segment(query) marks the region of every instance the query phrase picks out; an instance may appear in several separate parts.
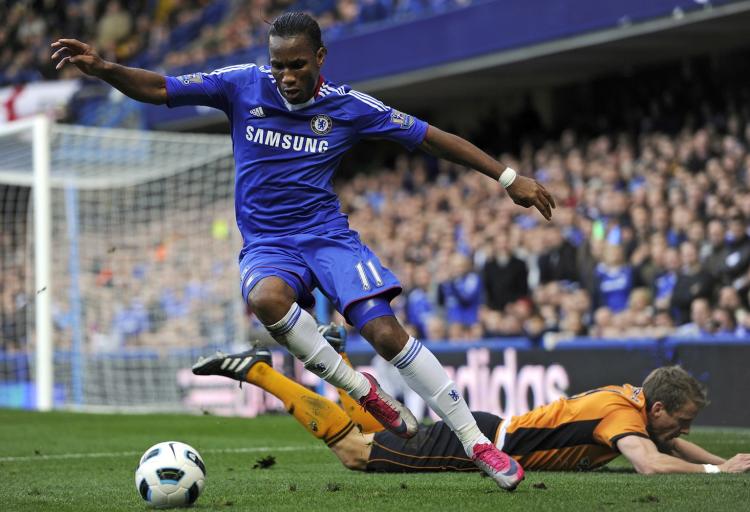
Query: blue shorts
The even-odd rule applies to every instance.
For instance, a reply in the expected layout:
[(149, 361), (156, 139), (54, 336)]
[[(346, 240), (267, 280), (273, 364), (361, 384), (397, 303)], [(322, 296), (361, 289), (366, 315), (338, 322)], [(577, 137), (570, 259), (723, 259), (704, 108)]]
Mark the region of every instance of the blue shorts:
[(393, 273), (381, 264), (377, 257), (360, 239), (358, 233), (347, 229), (321, 235), (301, 234), (279, 237), (265, 237), (249, 243), (243, 250), (244, 255), (240, 261), (241, 289), (243, 298), (246, 302), (248, 294), (261, 279), (270, 276), (280, 277), (294, 290), (298, 304), (304, 308), (312, 307), (315, 303), (312, 290), (318, 287), (339, 312), (346, 317), (346, 309), (354, 302), (377, 296), (390, 300), (401, 293), (402, 287)]

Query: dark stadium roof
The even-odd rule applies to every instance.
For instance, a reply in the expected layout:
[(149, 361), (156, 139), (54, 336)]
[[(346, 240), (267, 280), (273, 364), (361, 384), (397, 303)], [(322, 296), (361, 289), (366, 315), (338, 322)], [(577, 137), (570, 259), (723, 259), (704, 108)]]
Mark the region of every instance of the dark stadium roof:
[[(717, 53), (750, 47), (750, 0), (686, 14), (677, 13), (672, 17), (635, 24), (624, 24), (618, 28), (574, 37), (563, 40), (483, 56), (469, 60), (353, 85), (377, 94), (388, 103), (398, 104), (410, 109), (426, 108), (439, 101), (471, 97), (482, 98), (529, 87), (554, 86), (583, 80), (602, 74), (621, 71), (640, 65), (673, 60), (683, 57)], [(402, 87), (408, 83), (419, 87)]]

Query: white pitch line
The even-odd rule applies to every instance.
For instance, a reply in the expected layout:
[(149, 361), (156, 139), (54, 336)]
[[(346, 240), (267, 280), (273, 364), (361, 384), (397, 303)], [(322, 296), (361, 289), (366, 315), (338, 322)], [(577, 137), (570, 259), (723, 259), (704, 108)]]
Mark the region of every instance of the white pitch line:
[[(123, 452), (104, 452), (76, 453), (24, 456), (18, 456), (0, 457), (0, 462), (22, 462), (48, 460), (83, 459), (92, 458), (125, 457), (142, 455), (142, 452), (131, 451)], [(229, 448), (221, 449), (210, 449), (200, 450), (201, 453), (213, 454), (228, 453), (282, 452), (297, 451), (312, 451), (325, 449), (320, 446), (268, 446), (265, 447)]]

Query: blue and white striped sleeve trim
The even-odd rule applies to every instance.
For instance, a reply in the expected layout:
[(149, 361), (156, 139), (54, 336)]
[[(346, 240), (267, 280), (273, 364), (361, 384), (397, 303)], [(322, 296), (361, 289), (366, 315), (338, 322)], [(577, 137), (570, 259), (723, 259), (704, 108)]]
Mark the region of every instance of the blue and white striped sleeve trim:
[(331, 84), (326, 82), (322, 84), (319, 90), (318, 94), (321, 96), (337, 95), (341, 96), (346, 95), (346, 91), (343, 85), (337, 88), (333, 87)]
[(270, 78), (271, 82), (275, 84), (276, 82), (274, 77), (269, 66), (262, 66), (257, 69), (262, 73), (263, 73)]
[(256, 67), (256, 65), (251, 63), (252, 64), (246, 64), (234, 65), (221, 68), (215, 70), (206, 74), (211, 75), (217, 75), (225, 73), (232, 71), (236, 71)]
[(354, 90), (350, 90), (347, 94), (355, 98), (359, 101), (373, 108), (378, 111), (382, 112), (386, 112), (392, 109), (383, 103), (375, 98), (364, 93)]

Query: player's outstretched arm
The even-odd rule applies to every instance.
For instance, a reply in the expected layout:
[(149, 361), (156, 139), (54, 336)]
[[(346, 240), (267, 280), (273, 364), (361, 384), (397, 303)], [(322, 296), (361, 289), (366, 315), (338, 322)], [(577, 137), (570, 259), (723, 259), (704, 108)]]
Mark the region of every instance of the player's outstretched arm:
[(71, 63), (84, 73), (105, 81), (129, 97), (139, 101), (157, 104), (163, 104), (167, 102), (166, 81), (165, 77), (157, 73), (141, 69), (127, 67), (111, 62), (102, 59), (93, 47), (75, 39), (59, 39), (50, 45), (55, 51), (50, 59), (57, 62), (56, 69), (60, 69), (67, 63)]
[(709, 452), (703, 448), (691, 442), (680, 438), (677, 438), (672, 441), (671, 447), (671, 454), (684, 460), (695, 463), (720, 465), (726, 462), (726, 460)]
[[(474, 169), (497, 181), (506, 167), (470, 142), (460, 137), (442, 130), (430, 125), (420, 147), (427, 152), (437, 157), (446, 159)], [(550, 220), (555, 203), (554, 199), (544, 187), (535, 180), (518, 175), (507, 190), (514, 203), (527, 208), (533, 206), (548, 220)]]
[[(704, 464), (688, 462), (677, 457), (660, 452), (655, 444), (649, 439), (637, 436), (627, 436), (617, 440), (617, 447), (624, 456), (631, 462), (638, 473), (645, 474), (725, 472), (738, 473), (750, 471), (750, 454), (739, 454), (725, 462), (711, 467), (711, 462), (708, 469)], [(710, 471), (713, 467), (719, 471)]]

